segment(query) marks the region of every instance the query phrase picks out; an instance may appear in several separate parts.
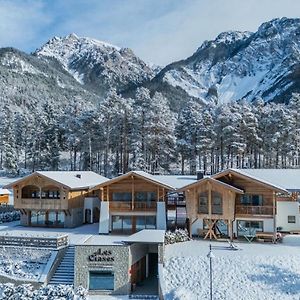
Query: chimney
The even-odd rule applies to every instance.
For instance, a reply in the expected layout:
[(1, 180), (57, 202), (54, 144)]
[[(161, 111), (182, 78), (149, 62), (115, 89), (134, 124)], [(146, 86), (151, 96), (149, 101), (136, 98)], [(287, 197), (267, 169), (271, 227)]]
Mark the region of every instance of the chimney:
[(76, 177), (80, 179), (81, 179), (81, 174), (76, 174)]
[(201, 170), (196, 172), (197, 176), (197, 180), (200, 180), (204, 178), (204, 171)]

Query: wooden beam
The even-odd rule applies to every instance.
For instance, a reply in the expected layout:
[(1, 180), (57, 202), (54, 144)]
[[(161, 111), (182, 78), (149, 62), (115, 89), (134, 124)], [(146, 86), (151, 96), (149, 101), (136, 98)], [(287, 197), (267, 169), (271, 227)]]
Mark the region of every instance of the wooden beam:
[(134, 195), (135, 197), (134, 192), (135, 194), (134, 185), (134, 176), (131, 176), (131, 182), (132, 182), (131, 186), (132, 200), (131, 207), (133, 211), (134, 209), (134, 197), (135, 199)]

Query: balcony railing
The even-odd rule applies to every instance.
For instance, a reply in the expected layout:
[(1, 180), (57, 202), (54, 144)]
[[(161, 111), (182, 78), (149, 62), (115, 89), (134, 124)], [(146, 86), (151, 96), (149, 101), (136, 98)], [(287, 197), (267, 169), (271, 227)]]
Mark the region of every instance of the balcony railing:
[(273, 215), (273, 207), (271, 206), (257, 206), (241, 205), (237, 205), (236, 208), (236, 214), (245, 215)]
[(129, 201), (110, 201), (109, 204), (110, 210), (127, 211), (155, 211), (157, 206), (156, 202), (153, 201), (149, 202), (137, 202), (137, 201), (133, 203)]
[(16, 208), (27, 209), (36, 209), (34, 210), (41, 209), (67, 209), (68, 207), (68, 203), (66, 199), (56, 199), (52, 198), (48, 199), (32, 198), (20, 198), (22, 199), (17, 199), (15, 202), (15, 206)]

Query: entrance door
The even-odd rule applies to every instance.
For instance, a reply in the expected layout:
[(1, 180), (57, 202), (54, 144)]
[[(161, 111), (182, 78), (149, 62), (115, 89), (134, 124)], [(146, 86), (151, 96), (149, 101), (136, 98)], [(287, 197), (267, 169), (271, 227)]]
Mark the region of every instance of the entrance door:
[(158, 274), (158, 254), (156, 253), (150, 253), (148, 254), (149, 258), (148, 267), (149, 273), (149, 277), (152, 276), (157, 276)]
[(91, 210), (89, 209), (85, 209), (85, 223), (91, 223)]

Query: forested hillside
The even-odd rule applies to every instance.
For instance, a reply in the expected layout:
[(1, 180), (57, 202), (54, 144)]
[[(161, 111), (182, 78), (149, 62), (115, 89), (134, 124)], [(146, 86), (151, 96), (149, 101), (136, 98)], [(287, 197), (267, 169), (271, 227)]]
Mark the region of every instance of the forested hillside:
[(109, 177), (133, 169), (140, 169), (154, 173), (195, 173), (197, 169), (212, 173), (230, 167), (269, 168), (289, 167), (300, 168), (299, 154), (300, 148), (300, 86), (299, 82), (300, 50), (300, 19), (281, 18), (262, 24), (257, 32), (222, 32), (214, 41), (205, 41), (191, 57), (171, 64), (161, 69), (152, 67), (140, 59), (129, 48), (121, 48), (89, 38), (81, 38), (73, 34), (62, 38), (54, 37), (31, 55), (12, 48), (0, 48), (0, 171), (14, 175), (35, 170), (92, 170)]
[(166, 99), (160, 93), (156, 93), (151, 97), (147, 89), (139, 88), (134, 99), (123, 98), (114, 91), (110, 92), (103, 102), (96, 106), (88, 106), (79, 101), (71, 101), (62, 108), (50, 102), (43, 105), (42, 110), (29, 112), (16, 111), (12, 112), (7, 106), (2, 107), (0, 114), (1, 138), (0, 168), (14, 174), (23, 169), (32, 170), (56, 170), (60, 169), (81, 170), (92, 170), (109, 177), (132, 169), (142, 169), (150, 172), (169, 173), (195, 173), (198, 168), (213, 173), (225, 168), (231, 167), (272, 168), (300, 167), (300, 96), (295, 94), (288, 105), (272, 103), (266, 104), (261, 99), (251, 103), (245, 101), (228, 103), (221, 105), (213, 104), (207, 105), (191, 99), (179, 113), (172, 112)]

